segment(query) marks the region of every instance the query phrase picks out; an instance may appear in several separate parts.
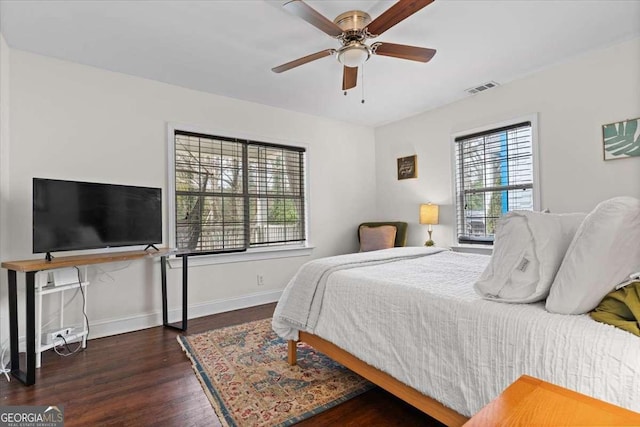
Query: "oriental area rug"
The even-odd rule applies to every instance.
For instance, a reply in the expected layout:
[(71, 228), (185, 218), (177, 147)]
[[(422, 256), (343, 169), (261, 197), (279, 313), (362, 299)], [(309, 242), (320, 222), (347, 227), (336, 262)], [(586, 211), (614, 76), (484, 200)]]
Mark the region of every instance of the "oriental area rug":
[(287, 362), (287, 342), (278, 337), (271, 329), (271, 318), (187, 336), (178, 336), (178, 340), (186, 354), (191, 360), (195, 373), (223, 426), (288, 426), (335, 406), (372, 388), (371, 383), (303, 343), (298, 344), (298, 366), (289, 366)]

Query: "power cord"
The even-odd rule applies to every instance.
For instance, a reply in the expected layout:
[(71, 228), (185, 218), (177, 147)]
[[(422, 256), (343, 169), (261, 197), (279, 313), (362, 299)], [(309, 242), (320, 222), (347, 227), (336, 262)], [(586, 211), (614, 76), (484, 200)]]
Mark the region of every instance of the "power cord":
[(62, 339), (62, 340), (67, 351), (67, 353), (61, 353), (58, 349), (58, 347), (62, 346), (62, 343), (56, 344), (54, 342), (54, 346), (53, 348), (56, 353), (60, 356), (67, 357), (72, 355), (82, 350), (82, 340), (79, 342), (77, 347), (73, 350), (72, 351), (70, 347), (66, 340), (63, 336), (59, 334), (59, 335), (56, 336), (56, 339)]
[(10, 365), (9, 364), (5, 364), (4, 359), (6, 351), (6, 347), (2, 347), (2, 351), (0, 354), (0, 373), (4, 374), (7, 379), (8, 382), (10, 382), (10, 378), (9, 374), (11, 370), (12, 369), (5, 367)]
[(75, 266), (74, 268), (77, 270), (77, 274), (78, 278), (79, 288), (82, 294), (83, 302), (83, 309), (82, 307), (83, 314), (86, 324), (87, 330), (86, 341), (88, 341), (88, 337), (90, 332), (90, 328), (89, 321), (86, 311), (86, 298), (84, 290), (82, 284), (81, 276), (79, 267)]
[(130, 260), (122, 267), (109, 270), (108, 271), (97, 265), (93, 267), (98, 271), (99, 275), (97, 277), (97, 281), (105, 283), (108, 282), (103, 277), (107, 278), (109, 282), (115, 282), (115, 279), (110, 273), (121, 271), (129, 268), (131, 264)]
[[(59, 334), (54, 338), (54, 344), (53, 348), (56, 354), (60, 356), (67, 357), (77, 353), (86, 349), (82, 347), (82, 338), (75, 349), (71, 349), (65, 337)], [(77, 274), (79, 289), (82, 295), (83, 301), (82, 311), (87, 329), (87, 337), (88, 337), (90, 330), (89, 320), (86, 311), (86, 296), (83, 288), (81, 274), (79, 267), (75, 266), (73, 267), (77, 270)], [(62, 346), (62, 351), (66, 348), (66, 353), (59, 351)], [(56, 338), (62, 340), (62, 342), (55, 342)]]

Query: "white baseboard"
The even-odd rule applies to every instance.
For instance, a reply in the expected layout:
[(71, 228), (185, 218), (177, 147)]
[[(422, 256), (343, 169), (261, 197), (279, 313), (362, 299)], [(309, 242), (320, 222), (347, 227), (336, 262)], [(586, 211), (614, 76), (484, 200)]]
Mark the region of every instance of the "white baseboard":
[[(193, 304), (188, 307), (188, 318), (191, 319), (224, 312), (275, 302), (281, 297), (282, 290), (268, 291), (246, 295), (239, 297), (216, 300), (203, 303)], [(157, 326), (162, 325), (162, 311), (158, 312), (128, 317), (90, 323), (90, 339), (98, 338), (130, 332)], [(181, 308), (170, 309), (168, 317), (169, 322), (176, 322), (181, 320)]]

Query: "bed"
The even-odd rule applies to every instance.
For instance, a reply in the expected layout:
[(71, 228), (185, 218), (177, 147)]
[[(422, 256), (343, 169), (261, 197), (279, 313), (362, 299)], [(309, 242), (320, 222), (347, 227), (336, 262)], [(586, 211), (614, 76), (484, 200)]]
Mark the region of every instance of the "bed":
[[(563, 315), (546, 312), (543, 302), (528, 304), (508, 304), (480, 299), (472, 285), (488, 264), (490, 256), (452, 252), (438, 248), (395, 248), (375, 252), (351, 254), (311, 261), (301, 268), (284, 292), (274, 313), (273, 328), (282, 337), (291, 342), (301, 339), (447, 425), (460, 425), (492, 400), (521, 375), (527, 374), (634, 411), (640, 411), (640, 339), (622, 330), (596, 322), (586, 315)], [(295, 344), (289, 344), (290, 363), (295, 360)]]

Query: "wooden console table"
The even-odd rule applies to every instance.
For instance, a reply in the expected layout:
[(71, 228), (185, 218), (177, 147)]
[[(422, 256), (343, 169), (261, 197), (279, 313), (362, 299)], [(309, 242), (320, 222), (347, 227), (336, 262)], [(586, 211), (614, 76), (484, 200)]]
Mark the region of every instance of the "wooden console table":
[(505, 426), (640, 426), (640, 414), (526, 375), (523, 375), (499, 396), (482, 409), (466, 423), (464, 427)]
[[(124, 261), (128, 261), (161, 257), (162, 296), (163, 326), (185, 331), (187, 327), (187, 276), (188, 254), (174, 250), (163, 248), (157, 251), (133, 251), (86, 255), (59, 257), (54, 258), (50, 261), (43, 259), (2, 262), (1, 266), (8, 270), (8, 289), (11, 365), (11, 374), (25, 385), (35, 385), (36, 356), (35, 337), (35, 276), (37, 272), (61, 268)], [(171, 255), (182, 256), (182, 326), (176, 326), (169, 324), (168, 319), (166, 274), (166, 258)], [(26, 296), (25, 304), (26, 308), (26, 371), (20, 369), (18, 330), (19, 332), (17, 296), (17, 272), (21, 272), (26, 274), (25, 288)]]

